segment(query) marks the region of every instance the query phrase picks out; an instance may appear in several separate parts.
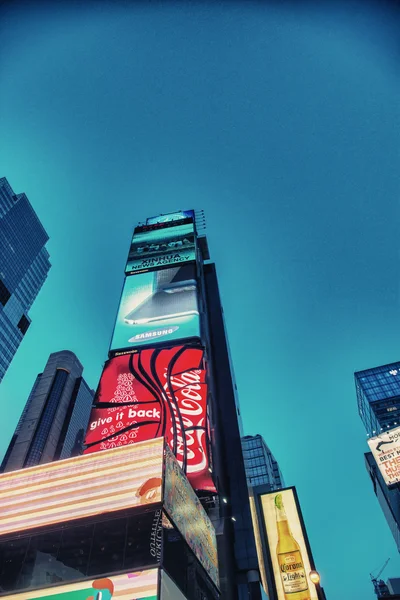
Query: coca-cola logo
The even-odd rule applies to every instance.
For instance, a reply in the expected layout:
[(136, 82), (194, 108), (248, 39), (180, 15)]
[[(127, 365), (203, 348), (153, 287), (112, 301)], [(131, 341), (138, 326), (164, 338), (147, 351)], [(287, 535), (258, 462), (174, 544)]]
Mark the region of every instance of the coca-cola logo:
[(209, 468), (208, 428), (207, 419), (207, 393), (206, 374), (203, 365), (203, 349), (190, 346), (176, 346), (169, 349), (143, 349), (134, 354), (119, 356), (108, 361), (102, 375), (99, 388), (91, 414), (85, 441), (87, 446), (85, 453), (138, 442), (163, 436), (194, 488), (215, 491)]

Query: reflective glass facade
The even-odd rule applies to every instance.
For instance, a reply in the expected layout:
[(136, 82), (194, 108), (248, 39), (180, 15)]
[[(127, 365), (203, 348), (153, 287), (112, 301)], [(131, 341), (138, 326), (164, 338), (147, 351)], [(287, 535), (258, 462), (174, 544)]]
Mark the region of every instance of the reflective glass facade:
[(0, 178), (0, 381), (1, 381), (17, 349), (29, 327), (30, 321), (28, 312), (46, 278), (50, 268), (49, 255), (45, 247), (48, 236), (24, 193), (15, 195), (6, 178)]
[(82, 377), (83, 367), (75, 355), (69, 351), (61, 351), (50, 355), (44, 371), (37, 377), (25, 407), (0, 468), (1, 473), (82, 454), (83, 440), (90, 414), (94, 393)]
[(247, 480), (250, 486), (269, 485), (271, 490), (278, 489), (284, 487), (283, 477), (278, 464), (268, 446), (259, 434), (254, 436), (246, 436), (242, 438), (242, 443), (245, 465)]
[(377, 367), (355, 373), (355, 381), (359, 414), (369, 435), (379, 434), (382, 431), (398, 426), (400, 423), (400, 362), (390, 364)]

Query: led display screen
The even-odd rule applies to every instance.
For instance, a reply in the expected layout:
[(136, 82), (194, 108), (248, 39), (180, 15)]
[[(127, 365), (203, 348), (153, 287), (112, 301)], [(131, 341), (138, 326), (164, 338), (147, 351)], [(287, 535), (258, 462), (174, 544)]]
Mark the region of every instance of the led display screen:
[(381, 474), (386, 484), (389, 486), (400, 482), (400, 427), (397, 427), (381, 434), (368, 440), (368, 444), (377, 464)]
[(210, 472), (207, 412), (207, 395), (206, 372), (204, 368), (204, 352), (202, 348), (184, 345), (166, 349), (144, 349), (134, 354), (123, 355), (112, 359), (107, 362), (101, 377), (91, 414), (85, 441), (86, 447), (85, 454), (164, 436), (194, 488), (215, 491), (215, 487)]
[(290, 488), (261, 495), (260, 498), (268, 542), (278, 600), (285, 600), (295, 595), (313, 600), (318, 600), (316, 588), (310, 579), (309, 574), (311, 570), (311, 566), (300, 515), (293, 488)]
[(187, 600), (186, 596), (184, 596), (176, 585), (172, 580), (166, 573), (163, 569), (161, 572), (161, 587), (160, 600)]
[(164, 495), (164, 507), (172, 521), (216, 586), (219, 587), (217, 546), (215, 530), (201, 503), (169, 448), (166, 448)]
[(2, 596), (3, 600), (39, 600), (43, 599), (50, 600), (95, 600), (110, 600), (114, 599), (123, 600), (157, 600), (158, 595), (158, 569), (149, 569), (151, 570), (140, 571), (118, 575), (92, 579), (86, 581), (53, 587), (10, 595)]
[(130, 446), (112, 449), (101, 453), (64, 460), (25, 469), (0, 475), (0, 535), (109, 512), (131, 507), (161, 502), (163, 455), (163, 439), (157, 439)]
[(126, 277), (113, 335), (110, 351), (138, 347), (188, 338), (200, 338), (200, 326), (195, 265), (189, 264), (184, 266), (165, 269), (133, 275)]
[(195, 215), (194, 214), (194, 210), (187, 210), (183, 211), (178, 211), (173, 213), (147, 218), (146, 224), (151, 225), (159, 223), (167, 223), (184, 219), (190, 218), (194, 219)]
[(194, 226), (192, 222), (170, 227), (165, 227), (137, 233), (133, 236), (125, 272), (131, 274), (140, 271), (155, 269), (162, 267), (176, 265), (190, 261), (196, 260)]

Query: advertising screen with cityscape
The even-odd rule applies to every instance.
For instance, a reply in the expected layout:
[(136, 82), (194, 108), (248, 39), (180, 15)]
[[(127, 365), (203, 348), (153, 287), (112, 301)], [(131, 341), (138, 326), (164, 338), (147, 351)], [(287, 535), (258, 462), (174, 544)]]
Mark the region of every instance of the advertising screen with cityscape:
[(114, 330), (110, 351), (154, 345), (159, 342), (166, 342), (190, 338), (200, 338), (200, 325), (195, 265), (189, 264), (183, 266), (142, 273), (126, 277)]
[(215, 529), (198, 498), (169, 448), (166, 448), (165, 473), (164, 496), (164, 507), (170, 518), (210, 577), (216, 586), (219, 586), (217, 547)]
[(53, 600), (88, 600), (96, 598), (99, 600), (157, 600), (158, 596), (158, 569), (152, 569), (141, 571), (104, 577), (54, 587), (47, 587), (44, 589), (3, 596), (4, 600)]
[(163, 457), (164, 446), (163, 439), (159, 438), (131, 446), (116, 448), (100, 453), (63, 460), (0, 475), (0, 535), (123, 509), (161, 502)]
[(142, 271), (156, 269), (162, 267), (178, 265), (196, 259), (195, 235), (193, 222), (169, 227), (154, 229), (134, 234), (132, 240), (125, 271), (129, 274)]
[(121, 445), (130, 445), (149, 439), (165, 436), (167, 443), (177, 458), (192, 485), (196, 489), (216, 491), (210, 472), (207, 412), (207, 395), (206, 372), (204, 368), (204, 352), (202, 348), (189, 345), (182, 345), (166, 349), (143, 349), (136, 353), (115, 357), (107, 362), (102, 374), (89, 421), (85, 441), (86, 447), (85, 454), (108, 449)]
[(318, 600), (317, 591), (309, 576), (311, 567), (303, 529), (293, 489), (289, 488), (261, 495), (260, 498), (268, 542), (278, 600), (285, 600), (295, 594), (305, 593), (310, 600)]
[(397, 427), (381, 434), (368, 440), (368, 444), (384, 480), (387, 485), (390, 486), (400, 482), (400, 427)]

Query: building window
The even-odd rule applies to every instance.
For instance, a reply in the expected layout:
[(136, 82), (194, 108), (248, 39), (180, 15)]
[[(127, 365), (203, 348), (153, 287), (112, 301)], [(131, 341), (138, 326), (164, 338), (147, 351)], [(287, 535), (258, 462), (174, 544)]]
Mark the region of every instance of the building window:
[(6, 286), (3, 282), (4, 281), (0, 280), (0, 303), (4, 306), (5, 306), (11, 296), (11, 294)]
[(21, 319), (19, 321), (17, 326), (18, 328), (22, 333), (24, 336), (30, 325), (30, 321), (28, 319), (25, 315), (22, 315)]

